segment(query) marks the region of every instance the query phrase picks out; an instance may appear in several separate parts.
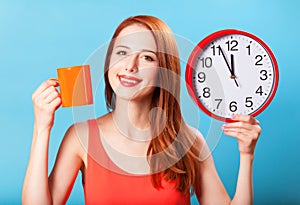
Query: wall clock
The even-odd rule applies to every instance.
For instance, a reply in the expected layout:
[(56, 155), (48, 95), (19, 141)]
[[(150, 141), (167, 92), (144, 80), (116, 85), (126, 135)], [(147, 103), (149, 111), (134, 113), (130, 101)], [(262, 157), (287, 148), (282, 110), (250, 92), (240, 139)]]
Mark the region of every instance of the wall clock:
[(276, 92), (279, 78), (278, 67), (275, 57), (270, 48), (261, 39), (254, 35), (243, 31), (237, 30), (229, 29), (215, 32), (199, 42), (192, 52), (187, 63), (185, 76), (187, 88), (190, 95), (200, 109), (213, 118), (224, 121), (230, 121), (230, 117), (235, 113), (244, 114), (255, 116), (262, 112), (271, 102)]

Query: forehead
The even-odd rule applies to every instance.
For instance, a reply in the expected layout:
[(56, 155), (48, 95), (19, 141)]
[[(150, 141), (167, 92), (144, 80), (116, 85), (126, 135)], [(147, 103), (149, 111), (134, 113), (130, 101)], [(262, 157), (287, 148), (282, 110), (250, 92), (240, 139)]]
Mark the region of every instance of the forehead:
[(151, 31), (144, 26), (142, 25), (134, 24), (124, 28), (119, 34), (115, 40), (115, 44), (114, 48), (120, 45), (129, 47), (130, 49), (139, 50), (144, 49), (148, 49), (154, 51), (155, 53), (157, 49), (155, 39)]

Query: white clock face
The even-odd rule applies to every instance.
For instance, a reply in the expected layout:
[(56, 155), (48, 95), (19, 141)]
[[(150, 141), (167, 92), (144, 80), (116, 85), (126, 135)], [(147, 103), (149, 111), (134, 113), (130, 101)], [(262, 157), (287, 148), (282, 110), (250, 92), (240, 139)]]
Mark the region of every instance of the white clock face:
[(245, 114), (252, 114), (256, 112), (266, 103), (274, 89), (275, 73), (274, 65), (271, 57), (266, 49), (257, 41), (247, 36), (239, 34), (230, 34), (218, 38), (212, 41), (200, 52), (194, 62), (192, 77), (192, 82), (193, 89), (197, 98), (208, 112), (223, 118), (230, 118), (234, 113)]

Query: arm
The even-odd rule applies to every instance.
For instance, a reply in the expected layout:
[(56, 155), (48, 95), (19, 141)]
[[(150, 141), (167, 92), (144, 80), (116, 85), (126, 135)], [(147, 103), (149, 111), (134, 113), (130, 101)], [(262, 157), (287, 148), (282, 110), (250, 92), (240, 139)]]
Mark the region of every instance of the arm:
[[(75, 179), (79, 165), (82, 161), (78, 159), (78, 151), (80, 146), (78, 141), (74, 136), (74, 129), (70, 128), (64, 138), (53, 170), (50, 178), (48, 180), (48, 150), (50, 134), (54, 121), (54, 112), (60, 105), (61, 101), (58, 93), (55, 87), (59, 85), (56, 81), (48, 80), (43, 83), (34, 93), (32, 97), (34, 108), (34, 127), (32, 143), (30, 157), (24, 181), (22, 193), (22, 204), (45, 204), (62, 203), (63, 199), (67, 198), (68, 192), (63, 190), (62, 187), (69, 187)], [(60, 184), (60, 189), (54, 190), (58, 185), (56, 184)], [(70, 162), (75, 163), (70, 167)], [(65, 176), (61, 176), (63, 172)], [(69, 173), (66, 174), (66, 169)], [(60, 171), (64, 169), (65, 172)]]
[(33, 93), (32, 98), (34, 109), (34, 125), (33, 136), (29, 161), (25, 177), (24, 182), (22, 193), (22, 204), (51, 204), (52, 200), (48, 186), (48, 149), (50, 134), (54, 121), (54, 113), (56, 109), (60, 106), (61, 102), (58, 92), (55, 88), (59, 84), (53, 80), (48, 80), (41, 84), (37, 90)]
[[(201, 164), (200, 170), (201, 168), (199, 187), (200, 193), (196, 193), (196, 195), (200, 204), (245, 204), (245, 205), (253, 203), (252, 178), (252, 167), (253, 155), (256, 143), (260, 134), (261, 130), (259, 123), (255, 118), (249, 116), (241, 115), (235, 115), (235, 122), (229, 123), (222, 127), (226, 135), (232, 136), (238, 139), (240, 155), (240, 166), (235, 196), (231, 202), (231, 200), (222, 183), (216, 170), (213, 159), (209, 150), (202, 135), (198, 131), (197, 135), (203, 143), (204, 147), (201, 152), (200, 159), (201, 159), (200, 166)], [(202, 155), (204, 152), (204, 158)]]
[(252, 165), (253, 157), (250, 155), (241, 154), (240, 157), (240, 165), (237, 183), (236, 190), (236, 192), (232, 201), (231, 204), (238, 204), (236, 205), (243, 204), (253, 204), (253, 200), (252, 175)]
[[(49, 188), (52, 198), (53, 204), (66, 204), (68, 198), (71, 192), (79, 170), (85, 164), (83, 163), (86, 153), (82, 147), (79, 139), (77, 134), (78, 132), (83, 133), (82, 130), (79, 131), (82, 127), (87, 128), (86, 123), (79, 123), (81, 124), (72, 125), (66, 133), (59, 149), (55, 163), (51, 173), (49, 177)], [(80, 135), (81, 138), (85, 137), (87, 132), (86, 131), (84, 136)]]
[(38, 131), (35, 125), (34, 127), (34, 131), (31, 149), (30, 157), (25, 177), (23, 186), (22, 195), (22, 204), (52, 204), (52, 200), (48, 186), (48, 149), (50, 130), (44, 130)]
[(231, 204), (253, 204), (253, 195), (252, 172), (252, 167), (254, 155), (255, 146), (261, 132), (261, 128), (258, 121), (254, 118), (250, 116), (244, 115), (234, 115), (232, 119), (236, 122), (225, 124), (223, 127), (224, 133), (229, 136), (235, 137), (238, 141), (240, 154), (240, 165), (237, 184), (236, 188), (236, 192), (232, 201)]
[(226, 205), (230, 204), (230, 198), (216, 170), (213, 158), (204, 138), (201, 133), (197, 129), (193, 129), (199, 139), (201, 143), (200, 160), (200, 172), (197, 174), (200, 174), (200, 179), (197, 185), (199, 188), (195, 189), (195, 193), (200, 204), (208, 205), (212, 205), (219, 204), (217, 205), (226, 204)]

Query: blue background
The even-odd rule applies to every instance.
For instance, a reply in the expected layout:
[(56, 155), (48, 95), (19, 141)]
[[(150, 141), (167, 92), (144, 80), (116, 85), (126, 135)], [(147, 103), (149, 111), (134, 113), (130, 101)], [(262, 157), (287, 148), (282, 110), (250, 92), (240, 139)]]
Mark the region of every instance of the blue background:
[[(139, 14), (147, 14), (156, 16), (162, 19), (172, 28), (173, 32), (186, 38), (196, 43), (209, 34), (215, 31), (227, 28), (234, 28), (244, 30), (254, 34), (263, 39), (273, 51), (278, 61), (280, 72), (280, 80), (277, 93), (272, 103), (258, 118), (264, 130), (257, 145), (254, 166), (254, 178), (255, 204), (300, 204), (300, 161), (299, 110), (300, 92), (299, 68), (300, 4), (298, 0), (275, 1), (268, 0), (262, 1), (258, 0), (246, 1), (241, 0), (211, 1), (193, 0), (189, 1), (169, 0), (162, 1), (158, 0), (145, 1), (137, 0), (119, 1), (115, 0), (103, 1), (87, 1), (69, 0), (63, 1), (53, 0), (48, 2), (12, 0), (0, 0), (0, 63), (2, 82), (0, 109), (1, 162), (0, 177), (0, 204), (20, 204), (22, 184), (28, 160), (32, 134), (33, 114), (31, 95), (40, 83), (50, 77), (56, 77), (56, 67), (82, 64), (99, 47), (108, 41), (117, 25), (126, 17)], [(238, 154), (236, 140), (223, 136), (213, 153), (217, 169), (230, 196), (234, 195), (238, 169)], [(66, 129), (73, 123), (72, 109), (59, 109), (56, 114), (56, 119), (51, 138), (49, 154), (49, 169), (51, 169), (61, 140)], [(83, 204), (83, 190), (80, 183), (81, 177), (78, 177), (68, 203), (73, 204)], [(201, 114), (201, 122), (204, 128), (209, 121), (207, 117)], [(99, 113), (106, 111), (104, 105)], [(198, 204), (194, 197), (193, 204)]]

